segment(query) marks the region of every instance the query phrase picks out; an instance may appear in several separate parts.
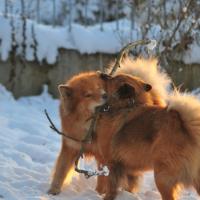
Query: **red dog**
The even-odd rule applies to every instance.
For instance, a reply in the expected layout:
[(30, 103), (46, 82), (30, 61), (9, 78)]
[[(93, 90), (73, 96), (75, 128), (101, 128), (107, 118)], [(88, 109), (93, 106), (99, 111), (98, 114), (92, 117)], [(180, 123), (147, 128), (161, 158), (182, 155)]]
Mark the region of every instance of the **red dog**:
[[(90, 123), (88, 120), (94, 112), (94, 108), (104, 103), (107, 96), (116, 92), (119, 88), (125, 84), (128, 84), (135, 88), (139, 95), (141, 89), (143, 94), (139, 98), (142, 103), (146, 103), (150, 105), (165, 105), (164, 96), (165, 98), (165, 87), (169, 81), (165, 76), (157, 70), (155, 60), (146, 61), (141, 59), (134, 61), (129, 60), (131, 59), (126, 59), (127, 65), (123, 66), (125, 70), (129, 69), (130, 74), (138, 73), (138, 76), (146, 78), (153, 86), (157, 82), (154, 80), (160, 80), (164, 87), (155, 85), (155, 89), (148, 92), (145, 92), (144, 86), (150, 87), (138, 78), (123, 74), (116, 76), (119, 78), (113, 79), (103, 77), (98, 73), (95, 72), (85, 73), (75, 76), (64, 85), (60, 85), (59, 89), (61, 96), (61, 102), (60, 111), (62, 126), (62, 131), (73, 137), (82, 140), (87, 133)], [(52, 183), (49, 192), (51, 194), (58, 194), (60, 191), (65, 178), (72, 167), (77, 156), (80, 145), (75, 142), (70, 142), (63, 138), (62, 139), (62, 144), (61, 151), (58, 157)], [(109, 134), (104, 138), (105, 146), (108, 141), (111, 141), (111, 136), (109, 128), (119, 124), (123, 125), (124, 112), (121, 113), (115, 116), (108, 122), (104, 121), (103, 125), (99, 128), (99, 130)], [(132, 173), (127, 172), (128, 184), (121, 186), (129, 191), (135, 190), (137, 187), (140, 174)], [(95, 147), (90, 146), (87, 153), (93, 154), (97, 160), (98, 163), (105, 163), (104, 158), (99, 150)], [(97, 191), (100, 193), (104, 193), (106, 188), (106, 177), (98, 177), (97, 186)], [(151, 77), (145, 75), (149, 70), (152, 71)], [(132, 62), (132, 73), (129, 65)]]
[[(168, 106), (155, 106), (144, 104), (138, 101), (138, 95), (136, 92), (134, 97), (135, 105), (123, 121), (123, 127), (120, 123), (116, 124), (114, 128), (109, 124), (110, 130), (109, 135), (110, 138), (105, 145), (105, 138), (108, 134), (98, 129), (97, 134), (97, 142), (99, 149), (106, 158), (106, 163), (109, 167), (110, 171), (106, 193), (104, 200), (113, 200), (117, 193), (117, 189), (120, 185), (120, 180), (126, 176), (128, 172), (137, 174), (149, 170), (154, 170), (154, 175), (156, 184), (161, 194), (163, 200), (176, 200), (178, 189), (182, 186), (186, 187), (193, 186), (200, 196), (200, 158), (199, 154), (200, 150), (200, 103), (196, 98), (189, 95), (182, 95), (178, 93), (172, 96), (169, 100)], [(105, 118), (107, 122), (112, 119), (112, 115), (107, 115), (102, 117), (102, 121), (99, 122), (99, 128), (102, 122), (105, 127)], [(114, 106), (115, 99), (110, 106)], [(133, 92), (137, 89), (133, 88)]]

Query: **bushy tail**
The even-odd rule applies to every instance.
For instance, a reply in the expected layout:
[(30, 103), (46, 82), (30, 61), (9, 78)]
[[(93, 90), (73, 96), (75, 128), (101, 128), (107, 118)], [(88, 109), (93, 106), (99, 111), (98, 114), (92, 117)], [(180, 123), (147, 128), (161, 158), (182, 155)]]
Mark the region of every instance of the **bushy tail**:
[(177, 92), (175, 92), (169, 96), (168, 103), (168, 110), (174, 110), (178, 111), (189, 133), (190, 134), (191, 134), (194, 139), (200, 143), (200, 101), (194, 96), (190, 94), (186, 93), (182, 93), (175, 91)]
[(121, 67), (117, 70), (117, 74), (122, 73), (124, 73), (139, 77), (146, 82), (152, 85), (152, 87), (156, 93), (160, 95), (160, 97), (166, 100), (168, 95), (168, 91), (171, 81), (169, 77), (168, 77), (166, 73), (161, 71), (159, 66), (158, 65), (158, 60), (155, 58), (146, 59), (144, 58), (138, 58), (134, 60), (134, 59), (130, 57), (126, 57), (121, 64)]

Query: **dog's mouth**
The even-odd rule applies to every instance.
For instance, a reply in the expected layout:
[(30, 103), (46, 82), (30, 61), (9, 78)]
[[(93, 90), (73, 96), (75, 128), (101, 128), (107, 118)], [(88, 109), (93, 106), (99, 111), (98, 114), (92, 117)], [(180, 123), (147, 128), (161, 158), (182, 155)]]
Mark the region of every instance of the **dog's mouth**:
[(90, 104), (89, 108), (92, 112), (93, 113), (94, 113), (96, 109), (104, 105), (105, 103), (106, 105), (106, 100), (104, 99), (102, 99), (98, 102), (94, 102)]
[(96, 105), (95, 112), (108, 112), (109, 111), (111, 106), (110, 106), (108, 102), (105, 102), (104, 104), (97, 106)]

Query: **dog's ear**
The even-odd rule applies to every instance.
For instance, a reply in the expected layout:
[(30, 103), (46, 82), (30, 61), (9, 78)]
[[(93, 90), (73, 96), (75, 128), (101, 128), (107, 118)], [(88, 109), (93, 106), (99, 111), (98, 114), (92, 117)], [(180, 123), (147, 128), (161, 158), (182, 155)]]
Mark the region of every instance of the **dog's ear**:
[(68, 87), (70, 86), (64, 85), (62, 85), (62, 84), (58, 86), (58, 91), (59, 89), (60, 95), (64, 98), (68, 98), (72, 97), (73, 92), (72, 88)]
[(111, 76), (105, 73), (98, 71), (97, 72), (97, 73), (100, 77), (102, 80), (108, 80), (112, 78)]
[(135, 88), (132, 86), (126, 83), (122, 85), (117, 91), (117, 95), (118, 95), (120, 99), (132, 98), (135, 97)]
[(149, 84), (145, 83), (144, 86), (144, 90), (147, 92), (151, 90), (152, 88), (153, 87)]

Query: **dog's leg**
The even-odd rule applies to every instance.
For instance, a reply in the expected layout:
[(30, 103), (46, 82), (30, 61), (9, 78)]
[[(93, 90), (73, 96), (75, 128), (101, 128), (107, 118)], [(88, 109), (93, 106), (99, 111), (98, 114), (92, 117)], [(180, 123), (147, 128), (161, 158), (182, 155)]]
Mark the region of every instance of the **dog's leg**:
[(67, 174), (70, 170), (73, 165), (75, 160), (78, 153), (77, 151), (67, 146), (63, 141), (60, 153), (57, 160), (54, 173), (52, 182), (49, 190), (48, 193), (49, 194), (55, 195), (60, 193), (61, 189), (62, 186), (64, 181)]
[(200, 175), (198, 175), (196, 179), (193, 184), (193, 185), (196, 190), (196, 191), (200, 197)]
[(195, 184), (194, 187), (196, 190), (196, 191), (200, 197), (200, 182), (199, 184)]
[[(106, 191), (107, 186), (108, 178), (107, 176), (98, 176), (97, 179), (96, 191), (100, 194), (104, 194)], [(97, 160), (98, 169), (100, 170), (101, 169), (101, 165), (107, 165), (102, 161)]]
[(97, 179), (97, 183), (96, 190), (99, 194), (103, 194), (107, 191), (106, 190), (108, 179), (108, 177), (104, 176), (98, 176)]
[[(165, 168), (158, 166), (157, 165), (154, 169), (154, 175), (156, 184), (158, 189), (161, 194), (162, 198), (162, 200), (177, 200), (177, 194), (176, 187), (177, 189), (176, 173), (170, 173), (169, 168)], [(178, 172), (177, 173), (178, 175)]]
[[(127, 179), (127, 183), (122, 185), (122, 186), (126, 191), (134, 193), (138, 192), (140, 184), (142, 177), (143, 176), (137, 175), (132, 175), (128, 174), (126, 178)], [(108, 179), (108, 177), (104, 176), (101, 176), (97, 177), (97, 182), (96, 191), (100, 194), (104, 194), (106, 191)]]
[(142, 175), (136, 174), (127, 174), (127, 187), (125, 189), (126, 191), (131, 192), (133, 193), (138, 192), (142, 177)]
[(124, 168), (122, 164), (118, 162), (114, 162), (110, 165), (109, 166), (110, 174), (109, 174), (107, 183), (106, 194), (104, 198), (104, 200), (114, 200), (117, 194), (118, 186), (119, 188), (121, 178), (123, 178), (124, 174)]

